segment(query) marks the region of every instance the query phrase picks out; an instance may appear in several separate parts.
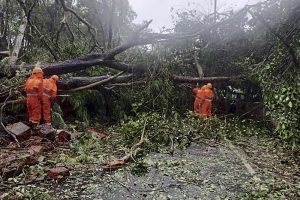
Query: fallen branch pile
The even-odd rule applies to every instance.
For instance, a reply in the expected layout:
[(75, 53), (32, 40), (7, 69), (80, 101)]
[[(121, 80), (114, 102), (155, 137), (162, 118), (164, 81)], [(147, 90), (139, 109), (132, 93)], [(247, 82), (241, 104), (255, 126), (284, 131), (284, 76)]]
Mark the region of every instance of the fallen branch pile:
[(134, 162), (134, 157), (132, 156), (136, 155), (139, 150), (139, 148), (144, 142), (146, 140), (144, 134), (145, 136), (145, 131), (147, 123), (147, 120), (145, 120), (145, 121), (141, 136), (140, 141), (132, 146), (129, 153), (122, 157), (122, 158), (110, 161), (108, 161), (102, 164), (101, 166), (103, 170), (114, 170), (124, 166), (127, 163), (133, 160)]

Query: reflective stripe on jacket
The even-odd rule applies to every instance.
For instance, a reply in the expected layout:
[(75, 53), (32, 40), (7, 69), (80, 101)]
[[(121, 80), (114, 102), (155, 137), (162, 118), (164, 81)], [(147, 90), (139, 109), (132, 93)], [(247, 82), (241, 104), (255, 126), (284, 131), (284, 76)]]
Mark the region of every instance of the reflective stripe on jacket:
[(57, 93), (57, 89), (56, 82), (51, 79), (44, 79), (43, 82), (43, 95), (50, 98), (55, 98)]
[(26, 81), (25, 86), (25, 90), (27, 94), (27, 96), (38, 96), (42, 94), (42, 83), (43, 79), (39, 77), (37, 77), (33, 75), (29, 77)]

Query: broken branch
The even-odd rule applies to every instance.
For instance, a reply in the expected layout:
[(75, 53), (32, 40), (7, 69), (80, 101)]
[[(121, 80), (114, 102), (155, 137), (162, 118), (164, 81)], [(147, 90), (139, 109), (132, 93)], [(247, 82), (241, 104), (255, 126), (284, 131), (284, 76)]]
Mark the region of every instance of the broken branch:
[(106, 83), (112, 80), (120, 75), (124, 73), (125, 72), (121, 72), (117, 74), (116, 75), (111, 77), (97, 82), (84, 86), (69, 90), (65, 91), (68, 92), (76, 92), (82, 90), (89, 89), (93, 87), (98, 86), (102, 84)]
[[(96, 28), (95, 28), (86, 20), (76, 13), (76, 11), (75, 11), (71, 8), (66, 5), (64, 0), (60, 0), (61, 3), (64, 10), (65, 11), (69, 12), (76, 16), (77, 19), (87, 26), (89, 32), (92, 37), (94, 44), (92, 48), (92, 49), (96, 46), (97, 42), (96, 37), (96, 32), (97, 34)], [(92, 30), (95, 32), (94, 34), (92, 31)]]
[(173, 75), (172, 77), (171, 77), (173, 81), (177, 82), (188, 83), (207, 82), (216, 82), (225, 81), (229, 81), (237, 79), (241, 79), (241, 77), (210, 77), (204, 77), (200, 78), (198, 77), (182, 76)]
[(116, 169), (123, 166), (132, 159), (133, 161), (133, 155), (136, 154), (137, 150), (138, 150), (139, 146), (141, 146), (145, 140), (144, 135), (145, 135), (145, 131), (147, 123), (147, 119), (146, 118), (144, 125), (141, 136), (140, 141), (132, 146), (129, 153), (120, 159), (115, 160), (107, 162), (101, 165), (104, 170), (109, 170)]

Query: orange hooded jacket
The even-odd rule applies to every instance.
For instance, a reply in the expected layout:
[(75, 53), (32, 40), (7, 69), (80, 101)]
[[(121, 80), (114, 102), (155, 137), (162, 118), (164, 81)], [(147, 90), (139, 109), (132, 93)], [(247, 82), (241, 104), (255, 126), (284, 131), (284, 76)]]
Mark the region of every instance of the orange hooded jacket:
[(51, 79), (44, 79), (43, 82), (43, 107), (42, 105), (43, 113), (43, 118), (46, 123), (51, 123), (51, 100), (53, 100), (56, 98), (57, 94), (57, 89), (56, 82), (55, 80), (50, 78)]
[(39, 123), (41, 118), (41, 109), (42, 89), (42, 85), (43, 83), (42, 74), (33, 74), (33, 75), (29, 77), (26, 81), (25, 85), (25, 89), (27, 96), (26, 100), (27, 102), (27, 108), (29, 117), (29, 121), (35, 123)]

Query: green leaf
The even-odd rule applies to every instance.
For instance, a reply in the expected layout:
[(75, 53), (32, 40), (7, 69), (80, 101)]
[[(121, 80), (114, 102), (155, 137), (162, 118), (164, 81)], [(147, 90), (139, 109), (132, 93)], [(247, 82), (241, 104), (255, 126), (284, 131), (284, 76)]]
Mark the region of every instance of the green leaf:
[(288, 104), (288, 105), (291, 109), (293, 106), (292, 102), (290, 101)]
[(285, 124), (282, 124), (282, 129), (284, 130), (286, 128)]

